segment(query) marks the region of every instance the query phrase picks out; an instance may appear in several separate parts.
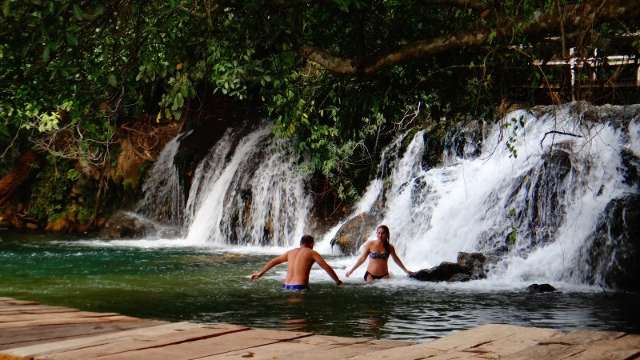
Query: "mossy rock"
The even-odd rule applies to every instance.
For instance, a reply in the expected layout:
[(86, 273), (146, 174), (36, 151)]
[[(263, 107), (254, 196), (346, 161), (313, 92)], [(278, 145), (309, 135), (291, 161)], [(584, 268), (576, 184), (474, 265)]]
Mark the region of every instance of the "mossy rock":
[(354, 217), (345, 223), (340, 229), (334, 238), (331, 242), (332, 246), (337, 246), (342, 253), (351, 255), (356, 254), (358, 249), (366, 240), (368, 235), (373, 232), (377, 224), (378, 219), (374, 216), (368, 213), (363, 213)]

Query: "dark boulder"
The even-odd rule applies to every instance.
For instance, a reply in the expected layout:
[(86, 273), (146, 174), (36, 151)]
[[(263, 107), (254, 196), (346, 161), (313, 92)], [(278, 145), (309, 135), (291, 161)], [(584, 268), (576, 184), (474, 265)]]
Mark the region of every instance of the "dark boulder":
[(487, 257), (481, 253), (476, 252), (472, 253), (462, 252), (458, 252), (457, 263), (461, 266), (466, 269), (472, 280), (486, 278), (485, 267), (487, 261)]
[[(468, 269), (457, 263), (447, 262), (442, 262), (441, 264), (430, 269), (423, 269), (410, 276), (413, 278), (422, 281), (432, 281), (436, 282), (441, 281), (454, 281), (454, 279), (460, 279), (463, 281), (470, 280), (469, 274), (467, 273)], [(467, 275), (468, 277), (459, 275)]]
[(378, 219), (374, 216), (368, 213), (361, 213), (346, 222), (340, 229), (336, 235), (331, 241), (332, 247), (337, 246), (343, 254), (355, 254), (361, 245), (366, 241), (367, 237), (376, 227)]
[(587, 241), (588, 246), (583, 251), (582, 256), (587, 265), (586, 281), (590, 283), (604, 285), (609, 287), (623, 290), (640, 291), (640, 263), (638, 259), (640, 255), (640, 194), (630, 194), (624, 197), (612, 200), (608, 205), (598, 221), (596, 229)]
[(141, 238), (148, 234), (156, 232), (156, 227), (154, 223), (134, 213), (123, 211), (118, 211), (108, 219), (99, 233), (99, 237), (105, 239), (122, 239)]
[(640, 190), (640, 159), (631, 151), (627, 149), (623, 149), (621, 153), (621, 160), (622, 166), (618, 169), (623, 175), (624, 179), (624, 183), (633, 187), (637, 190)]
[(540, 293), (555, 292), (556, 288), (549, 284), (545, 283), (546, 284), (533, 284), (527, 287), (527, 291), (530, 293)]
[(448, 262), (442, 262), (441, 264), (430, 269), (423, 269), (410, 276), (413, 278), (422, 281), (432, 281), (436, 282), (440, 281), (457, 282), (473, 280), (486, 278), (485, 266), (486, 258), (482, 253), (473, 253), (459, 252), (456, 263)]

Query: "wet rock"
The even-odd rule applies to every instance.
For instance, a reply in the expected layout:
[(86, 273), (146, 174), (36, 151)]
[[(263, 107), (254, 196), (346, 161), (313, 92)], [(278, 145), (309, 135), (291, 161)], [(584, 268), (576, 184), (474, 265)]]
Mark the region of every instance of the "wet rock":
[(421, 281), (432, 281), (436, 282), (441, 281), (454, 281), (451, 279), (456, 279), (455, 275), (467, 275), (467, 269), (463, 267), (459, 264), (450, 262), (442, 262), (441, 264), (430, 269), (423, 269), (410, 276)]
[(590, 244), (584, 248), (581, 254), (587, 265), (586, 279), (588, 283), (604, 285), (610, 287), (623, 290), (640, 291), (640, 284), (637, 280), (640, 276), (640, 263), (638, 259), (640, 255), (640, 194), (630, 194), (622, 198), (612, 200), (608, 205), (598, 221), (596, 229), (590, 236), (586, 243)]
[(556, 288), (551, 285), (546, 283), (544, 284), (537, 284), (533, 283), (535, 284), (529, 285), (526, 290), (530, 293), (542, 293), (553, 292), (557, 290)]
[(355, 254), (359, 248), (366, 240), (368, 235), (373, 231), (377, 224), (377, 218), (369, 213), (362, 213), (347, 221), (340, 229), (331, 243), (332, 246), (337, 246), (343, 254)]
[(621, 159), (622, 167), (618, 169), (620, 170), (624, 177), (624, 184), (635, 187), (638, 190), (640, 190), (640, 159), (631, 151), (625, 148), (621, 153)]
[[(573, 191), (565, 185), (571, 178), (579, 178), (583, 175), (578, 173), (576, 168), (586, 168), (590, 164), (573, 165), (577, 160), (573, 155), (573, 141), (557, 142), (553, 149), (543, 154), (541, 162), (517, 178), (509, 190), (507, 200), (503, 203), (510, 204), (505, 213), (506, 221), (497, 221), (494, 228), (481, 234), (478, 248), (487, 253), (491, 253), (501, 256), (513, 250), (520, 252), (524, 255), (533, 249), (550, 243), (555, 239), (559, 228), (566, 218), (565, 200), (568, 191)], [(487, 201), (500, 207), (502, 194), (495, 192), (490, 194)]]
[(447, 281), (452, 282), (463, 282), (471, 280), (471, 276), (465, 273), (459, 273), (454, 275)]
[(140, 238), (145, 236), (145, 234), (155, 232), (155, 226), (151, 221), (147, 220), (142, 217), (130, 212), (122, 211), (117, 212), (108, 219), (100, 232), (99, 237), (106, 239), (117, 239)]
[(485, 267), (487, 257), (481, 253), (476, 252), (472, 253), (462, 252), (458, 252), (457, 263), (464, 268), (467, 269), (471, 279), (479, 279), (486, 278)]
[(423, 269), (410, 276), (413, 278), (422, 281), (446, 281), (451, 282), (462, 281), (466, 281), (486, 278), (485, 264), (487, 259), (482, 253), (473, 253), (459, 252), (456, 263), (448, 262), (442, 262), (441, 264), (430, 269)]

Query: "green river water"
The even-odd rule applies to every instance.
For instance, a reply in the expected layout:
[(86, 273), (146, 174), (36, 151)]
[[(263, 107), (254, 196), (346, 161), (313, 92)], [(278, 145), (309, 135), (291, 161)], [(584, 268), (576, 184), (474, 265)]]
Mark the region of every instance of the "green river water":
[[(606, 292), (595, 289), (576, 290), (569, 288), (556, 293), (531, 295), (517, 286), (511, 289), (484, 283), (459, 287), (446, 284), (427, 284), (405, 279), (399, 279), (365, 286), (359, 278), (351, 279), (341, 288), (335, 286), (320, 270), (314, 271), (311, 290), (301, 293), (282, 292), (280, 282), (284, 268), (278, 268), (268, 277), (254, 283), (247, 280), (247, 275), (260, 268), (272, 255), (232, 252), (224, 249), (177, 247), (152, 248), (117, 246), (73, 240), (55, 241), (46, 237), (2, 234), (0, 244), (0, 295), (99, 312), (116, 312), (133, 316), (173, 321), (224, 322), (258, 327), (301, 330), (336, 336), (365, 336), (394, 339), (423, 339), (443, 336), (452, 331), (489, 323), (502, 323), (568, 329), (583, 328), (640, 332), (639, 295)], [(335, 264), (340, 275), (344, 274), (344, 261), (328, 256), (328, 262)]]

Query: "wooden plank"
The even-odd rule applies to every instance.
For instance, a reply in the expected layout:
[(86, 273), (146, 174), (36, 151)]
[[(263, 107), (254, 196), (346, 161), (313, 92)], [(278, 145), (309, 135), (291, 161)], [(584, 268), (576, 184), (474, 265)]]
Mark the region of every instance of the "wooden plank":
[(366, 360), (387, 359), (509, 359), (513, 360), (526, 359), (566, 358), (587, 360), (596, 359), (625, 359), (640, 358), (640, 336), (616, 332), (582, 330), (565, 332), (555, 330), (504, 325), (486, 325), (452, 334), (441, 339), (415, 344), (410, 342), (315, 335), (303, 332), (252, 329), (236, 325), (220, 324), (168, 323), (134, 318), (111, 313), (96, 313), (61, 307), (47, 306), (28, 301), (0, 298), (0, 350), (0, 360), (37, 357), (43, 359), (84, 359), (99, 358), (103, 360), (196, 359), (296, 359), (319, 360), (342, 358)]
[(86, 324), (86, 323), (99, 322), (106, 323), (124, 321), (132, 321), (137, 320), (136, 318), (120, 315), (112, 316), (97, 318), (81, 318), (53, 319), (44, 319), (20, 322), (0, 323), (0, 332), (6, 329), (41, 326), (57, 325)]
[[(403, 347), (400, 349), (393, 348), (370, 352), (352, 357), (352, 359), (363, 360), (385, 360), (408, 359), (417, 359), (430, 358), (449, 352), (446, 350), (442, 350), (431, 348), (424, 345), (427, 343), (422, 343), (414, 345)], [(469, 354), (467, 354), (467, 358), (470, 358)]]
[(0, 360), (32, 360), (30, 359), (21, 357), (17, 357), (8, 355), (0, 354)]
[(0, 304), (7, 305), (40, 305), (40, 303), (33, 301), (28, 301), (12, 299), (7, 299), (9, 300), (2, 300), (1, 299)]
[[(515, 353), (550, 338), (554, 335), (558, 334), (557, 330), (538, 328), (519, 327), (513, 326), (511, 328), (512, 332), (509, 336), (497, 337), (492, 340), (466, 348), (456, 348), (456, 350), (469, 353), (478, 354), (493, 354), (499, 357), (503, 357), (507, 355)], [(484, 329), (485, 332), (489, 332), (488, 336), (491, 337), (492, 328)], [(469, 333), (475, 329), (468, 331)]]
[(447, 358), (444, 354), (449, 354), (455, 358), (466, 354), (466, 358), (494, 356), (502, 356), (519, 351), (559, 332), (551, 329), (530, 328), (508, 325), (490, 324), (464, 331), (457, 332), (439, 339), (405, 347), (399, 352), (393, 349), (378, 351), (353, 358), (365, 360), (417, 358), (429, 356), (435, 359), (440, 357)]
[(575, 330), (567, 332), (558, 332), (545, 341), (574, 345), (589, 344), (597, 341), (610, 340), (614, 340), (622, 337), (626, 335), (624, 332), (604, 331), (584, 330)]
[(582, 360), (598, 360), (602, 359), (615, 360), (619, 360), (636, 359), (640, 358), (640, 335), (627, 335), (619, 338), (599, 341), (586, 345), (582, 345), (587, 347), (585, 351), (575, 356), (575, 359)]
[[(279, 342), (248, 348), (227, 353), (208, 355), (197, 360), (215, 360), (244, 359), (261, 360), (284, 359), (308, 359), (304, 356), (317, 352), (323, 352), (327, 350), (321, 346), (318, 346), (290, 341), (285, 342)], [(335, 359), (335, 357), (324, 356), (323, 359)]]
[(0, 350), (26, 346), (54, 341), (60, 341), (72, 338), (85, 337), (93, 335), (116, 332), (126, 330), (155, 326), (164, 323), (159, 321), (138, 319), (130, 321), (104, 322), (93, 322), (78, 324), (72, 324), (52, 325), (6, 329), (0, 330)]
[(601, 332), (601, 335), (594, 331), (575, 331), (565, 335), (553, 338), (522, 350), (507, 357), (505, 359), (515, 360), (556, 358), (557, 359), (567, 358), (584, 360), (609, 359), (632, 359), (640, 357), (640, 335), (626, 335), (614, 332)]
[[(530, 344), (536, 341), (543, 340), (559, 332), (557, 330), (537, 328), (530, 328), (511, 325), (497, 324), (489, 324), (468, 330), (455, 333), (436, 340), (421, 344), (433, 349), (444, 350), (465, 350), (477, 348), (491, 349), (493, 344), (499, 340), (506, 340), (514, 343), (515, 347), (522, 347), (523, 344)], [(505, 344), (503, 341), (500, 343)]]
[[(228, 353), (233, 351), (248, 350), (284, 341), (288, 341), (312, 335), (308, 333), (299, 332), (253, 329), (249, 329), (241, 332), (226, 333), (194, 341), (175, 344), (169, 344), (137, 349), (124, 349), (108, 354), (100, 353), (100, 360), (146, 360), (151, 359), (164, 360), (198, 359)], [(96, 357), (95, 353), (78, 352), (66, 357), (51, 357), (51, 359), (75, 359)]]
[(11, 314), (41, 314), (63, 312), (80, 312), (80, 310), (76, 309), (60, 307), (53, 307), (31, 306), (25, 307), (14, 307), (0, 308), (0, 315)]
[(133, 354), (146, 360), (155, 358), (154, 354), (159, 351), (162, 352), (166, 349), (174, 348), (179, 353), (183, 353), (182, 347), (187, 349), (201, 347), (203, 342), (213, 338), (225, 337), (225, 335), (234, 334), (240, 334), (244, 332), (250, 331), (250, 329), (242, 326), (227, 324), (220, 324), (204, 325), (192, 324), (196, 326), (183, 330), (178, 330), (164, 334), (151, 333), (148, 335), (142, 334), (132, 337), (108, 339), (93, 345), (84, 346), (80, 348), (48, 354), (42, 357), (48, 359), (86, 359), (99, 357), (106, 359), (114, 356), (117, 358), (123, 356), (123, 354)]
[(228, 353), (209, 356), (201, 359), (203, 360), (226, 359), (247, 359), (245, 358), (270, 360), (273, 359), (293, 359), (318, 360), (350, 358), (356, 355), (386, 349), (411, 345), (415, 343), (411, 342), (397, 341), (382, 341), (365, 338), (350, 338), (316, 335), (288, 341), (285, 341), (249, 349), (245, 349)]
[(115, 316), (120, 316), (116, 313), (99, 313), (78, 311), (76, 312), (56, 312), (45, 315), (38, 313), (34, 314), (25, 313), (17, 314), (0, 314), (0, 324), (20, 322), (25, 322), (37, 320), (42, 320), (44, 315), (50, 320), (65, 319), (92, 318), (103, 318)]
[(102, 345), (119, 341), (128, 341), (134, 338), (143, 341), (152, 339), (156, 337), (201, 327), (201, 325), (187, 322), (181, 322), (177, 323), (166, 323), (127, 330), (120, 331), (60, 341), (50, 342), (16, 348), (8, 349), (4, 353), (21, 356), (39, 356), (47, 354), (52, 354), (77, 350), (83, 348)]

